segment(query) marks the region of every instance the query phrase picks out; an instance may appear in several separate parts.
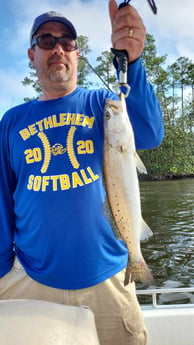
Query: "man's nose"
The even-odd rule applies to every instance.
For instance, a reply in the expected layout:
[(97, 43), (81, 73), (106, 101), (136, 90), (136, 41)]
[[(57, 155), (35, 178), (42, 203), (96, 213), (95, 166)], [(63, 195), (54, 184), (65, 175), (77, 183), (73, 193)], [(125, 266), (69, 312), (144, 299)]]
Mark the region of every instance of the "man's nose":
[(64, 55), (65, 51), (64, 50), (59, 42), (58, 41), (53, 49), (53, 54)]

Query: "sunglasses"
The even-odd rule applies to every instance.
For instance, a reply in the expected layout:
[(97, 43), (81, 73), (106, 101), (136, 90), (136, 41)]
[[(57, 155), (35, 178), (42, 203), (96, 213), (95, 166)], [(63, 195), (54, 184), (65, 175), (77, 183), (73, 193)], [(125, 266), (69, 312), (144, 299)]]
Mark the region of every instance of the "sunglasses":
[(32, 40), (31, 46), (32, 48), (35, 44), (36, 45), (40, 48), (46, 50), (50, 50), (54, 49), (57, 43), (59, 43), (65, 52), (66, 51), (70, 52), (77, 49), (77, 41), (72, 39), (71, 37), (67, 36), (56, 37), (51, 35), (52, 34), (44, 34), (37, 37), (34, 37)]

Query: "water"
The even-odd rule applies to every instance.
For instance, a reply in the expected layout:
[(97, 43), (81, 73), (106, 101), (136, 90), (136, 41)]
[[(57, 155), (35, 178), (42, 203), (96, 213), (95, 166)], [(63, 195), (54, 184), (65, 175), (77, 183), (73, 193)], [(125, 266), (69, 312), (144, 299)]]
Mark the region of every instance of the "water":
[[(155, 281), (153, 288), (158, 287), (166, 288), (189, 287), (194, 287), (194, 179), (184, 179), (182, 180), (163, 181), (153, 182), (141, 182), (140, 186), (143, 217), (153, 232), (153, 236), (145, 242), (141, 243), (142, 253), (153, 274)], [(141, 284), (137, 284), (138, 289), (142, 288)], [(193, 300), (194, 296), (185, 296)]]

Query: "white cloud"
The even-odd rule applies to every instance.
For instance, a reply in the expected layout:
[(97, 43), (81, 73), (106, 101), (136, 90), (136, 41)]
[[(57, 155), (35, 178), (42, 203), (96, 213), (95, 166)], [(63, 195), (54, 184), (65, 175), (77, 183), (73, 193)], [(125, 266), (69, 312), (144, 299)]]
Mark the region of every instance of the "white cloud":
[[(34, 18), (40, 14), (50, 10), (54, 10), (58, 12), (64, 13), (65, 16), (73, 22), (76, 28), (79, 35), (84, 35), (88, 37), (93, 50), (97, 50), (100, 52), (110, 47), (110, 22), (108, 14), (108, 1), (100, 0), (96, 0), (87, 2), (83, 2), (78, 0), (67, 1), (61, 0), (56, 1), (46, 0), (35, 0), (32, 2), (27, 2), (24, 11), (18, 11), (19, 18), (17, 14), (17, 25), (15, 34), (16, 38), (15, 42), (12, 42), (12, 48), (15, 48), (18, 41), (23, 43), (28, 44), (28, 39), (31, 28)], [(17, 5), (18, 8), (23, 7), (24, 0), (13, 0)]]
[[(173, 57), (175, 52), (177, 58), (181, 56), (186, 56), (193, 60), (194, 54), (193, 36), (194, 28), (194, 22), (193, 18), (194, 8), (194, 4), (193, 0), (155, 0), (158, 8), (158, 13), (155, 17), (146, 5), (147, 0), (136, 0), (137, 6), (141, 13), (149, 32), (153, 34), (156, 40), (156, 43), (159, 51), (162, 55), (167, 54), (169, 55), (169, 61), (171, 61), (171, 52)], [(135, 0), (134, 0), (133, 4), (135, 4)]]
[(31, 86), (23, 86), (22, 81), (27, 74), (23, 73), (15, 72), (11, 71), (10, 73), (6, 71), (2, 70), (0, 70), (1, 85), (0, 104), (0, 118), (1, 118), (5, 111), (12, 107), (24, 102), (24, 97), (34, 97), (35, 93)]

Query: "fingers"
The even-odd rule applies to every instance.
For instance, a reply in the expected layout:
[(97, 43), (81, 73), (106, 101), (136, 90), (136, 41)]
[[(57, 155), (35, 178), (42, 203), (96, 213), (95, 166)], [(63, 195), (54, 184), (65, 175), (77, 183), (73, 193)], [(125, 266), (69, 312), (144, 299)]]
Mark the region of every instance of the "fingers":
[(142, 20), (135, 8), (129, 5), (123, 7), (119, 10), (115, 0), (109, 0), (109, 11), (112, 28), (112, 44), (114, 48), (119, 49), (123, 49), (127, 50), (129, 57), (129, 62), (135, 61), (142, 53), (144, 47), (146, 35), (146, 30)]

